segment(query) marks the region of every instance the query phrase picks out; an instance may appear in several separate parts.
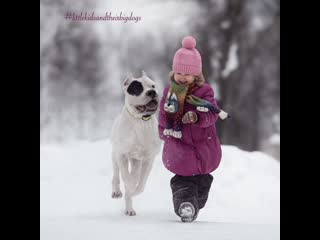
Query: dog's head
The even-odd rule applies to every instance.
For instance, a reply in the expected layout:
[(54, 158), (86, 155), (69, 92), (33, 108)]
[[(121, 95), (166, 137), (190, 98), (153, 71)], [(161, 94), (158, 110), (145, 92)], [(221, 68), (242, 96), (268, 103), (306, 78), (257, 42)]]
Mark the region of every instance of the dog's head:
[(142, 76), (139, 78), (135, 78), (131, 75), (127, 76), (123, 83), (123, 88), (125, 95), (125, 103), (127, 108), (134, 112), (138, 115), (153, 115), (157, 111), (159, 104), (159, 96), (158, 89), (155, 82), (148, 77), (144, 71), (142, 71)]

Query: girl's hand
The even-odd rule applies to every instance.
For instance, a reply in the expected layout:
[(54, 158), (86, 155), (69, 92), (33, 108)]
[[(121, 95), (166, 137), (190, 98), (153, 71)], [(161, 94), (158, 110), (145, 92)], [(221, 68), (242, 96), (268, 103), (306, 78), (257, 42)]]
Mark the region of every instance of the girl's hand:
[(183, 117), (182, 119), (182, 123), (185, 124), (192, 124), (197, 122), (198, 121), (198, 117), (196, 113), (192, 111), (188, 111), (190, 112), (186, 112)]

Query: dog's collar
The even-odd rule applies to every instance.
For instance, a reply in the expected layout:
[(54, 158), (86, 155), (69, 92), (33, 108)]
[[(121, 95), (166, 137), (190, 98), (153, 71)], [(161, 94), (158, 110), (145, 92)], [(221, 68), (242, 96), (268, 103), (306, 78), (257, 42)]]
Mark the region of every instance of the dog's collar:
[(143, 115), (142, 118), (142, 120), (147, 121), (151, 119), (152, 117), (152, 115)]
[(130, 110), (130, 109), (126, 107), (126, 109), (130, 115), (131, 115), (135, 118), (142, 119), (143, 121), (147, 121), (151, 119), (152, 119), (152, 115), (142, 115), (142, 117), (141, 117), (135, 113)]

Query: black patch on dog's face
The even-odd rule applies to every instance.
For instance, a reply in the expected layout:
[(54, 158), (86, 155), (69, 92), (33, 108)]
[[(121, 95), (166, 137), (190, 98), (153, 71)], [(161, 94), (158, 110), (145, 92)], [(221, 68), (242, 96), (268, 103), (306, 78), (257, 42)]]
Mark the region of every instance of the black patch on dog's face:
[(142, 93), (144, 89), (142, 83), (137, 81), (133, 81), (129, 86), (127, 90), (127, 92), (131, 95), (139, 96)]

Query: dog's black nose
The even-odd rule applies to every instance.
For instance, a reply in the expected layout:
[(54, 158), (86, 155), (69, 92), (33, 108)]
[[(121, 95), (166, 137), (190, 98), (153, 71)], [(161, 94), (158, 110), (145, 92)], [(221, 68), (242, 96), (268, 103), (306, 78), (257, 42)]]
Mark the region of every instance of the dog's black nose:
[(158, 95), (157, 94), (155, 90), (150, 90), (146, 92), (146, 95), (152, 98), (154, 98)]

